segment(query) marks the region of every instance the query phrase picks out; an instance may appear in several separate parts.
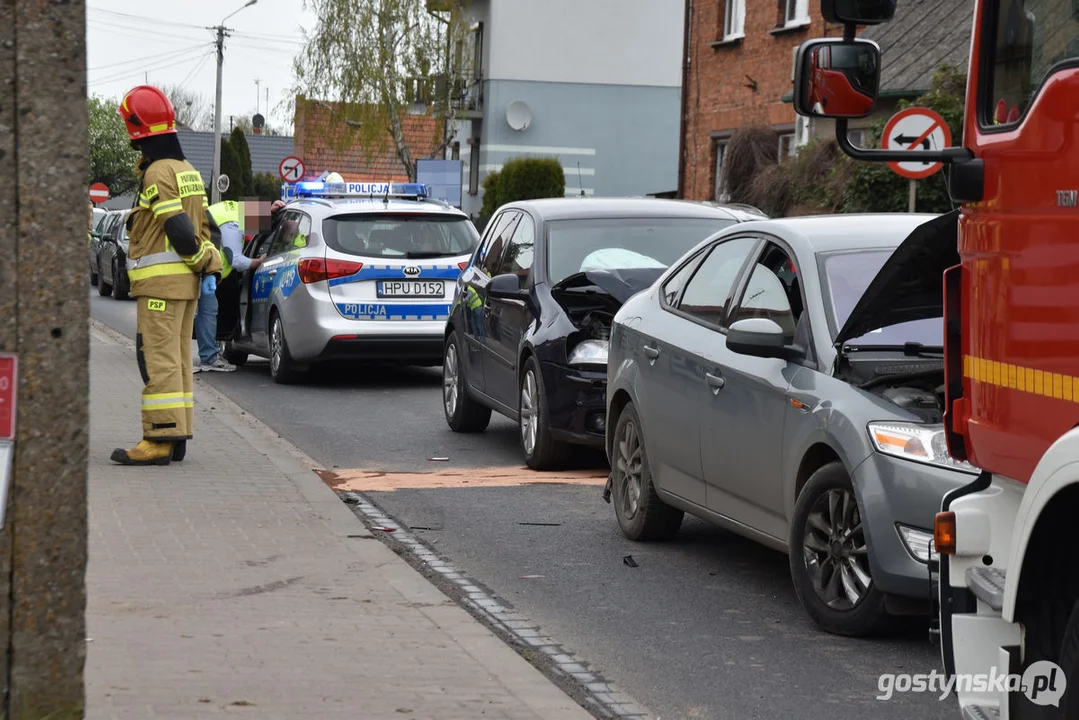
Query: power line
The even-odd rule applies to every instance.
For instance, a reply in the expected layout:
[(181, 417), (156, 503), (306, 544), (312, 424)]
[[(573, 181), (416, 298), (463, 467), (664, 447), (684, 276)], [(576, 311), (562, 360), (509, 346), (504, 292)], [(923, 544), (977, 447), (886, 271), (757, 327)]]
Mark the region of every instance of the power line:
[(180, 87), (186, 89), (188, 84), (201, 70), (205, 65), (207, 60), (212, 57), (215, 51), (212, 48), (204, 54), (197, 65), (188, 74), (180, 84)]
[(99, 66), (92, 68), (88, 68), (88, 72), (95, 72), (107, 68), (146, 62), (158, 58), (164, 58), (167, 56), (177, 56), (203, 47), (208, 44), (204, 42), (195, 45), (157, 55), (153, 55)]
[(189, 58), (176, 61), (170, 61), (163, 65), (159, 62), (133, 70), (128, 70), (101, 78), (95, 80), (88, 84), (103, 84), (130, 77), (140, 76), (151, 71), (157, 72), (175, 67), (185, 65), (193, 60)]
[[(96, 26), (104, 26), (103, 29), (111, 34), (125, 34), (121, 31), (129, 31), (128, 35), (135, 37), (144, 41), (157, 40), (161, 38), (170, 38), (190, 41), (197, 40), (200, 38), (189, 35), (181, 35), (163, 32), (159, 30), (146, 27), (138, 27), (107, 21), (90, 19), (88, 22)], [(132, 36), (131, 33), (137, 33)]]
[(91, 8), (91, 12), (109, 15), (119, 18), (143, 22), (154, 26), (165, 25), (169, 25), (179, 27), (202, 29), (203, 26), (179, 22), (146, 17), (125, 13), (95, 8)]

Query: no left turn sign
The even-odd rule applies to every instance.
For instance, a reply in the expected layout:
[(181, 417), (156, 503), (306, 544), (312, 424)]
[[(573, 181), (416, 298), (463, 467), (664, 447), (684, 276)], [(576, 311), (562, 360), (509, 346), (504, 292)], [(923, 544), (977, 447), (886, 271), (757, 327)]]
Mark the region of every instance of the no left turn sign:
[(301, 159), (293, 156), (289, 156), (282, 160), (279, 166), (279, 175), (284, 182), (294, 183), (299, 181), (303, 178), (306, 171), (305, 165)]
[(884, 130), (882, 138), (882, 150), (906, 150), (911, 152), (912, 160), (908, 162), (888, 162), (889, 167), (902, 177), (913, 180), (927, 178), (941, 169), (943, 163), (913, 160), (918, 152), (942, 150), (951, 146), (952, 140), (948, 124), (939, 114), (927, 108), (915, 107), (900, 111), (889, 120)]

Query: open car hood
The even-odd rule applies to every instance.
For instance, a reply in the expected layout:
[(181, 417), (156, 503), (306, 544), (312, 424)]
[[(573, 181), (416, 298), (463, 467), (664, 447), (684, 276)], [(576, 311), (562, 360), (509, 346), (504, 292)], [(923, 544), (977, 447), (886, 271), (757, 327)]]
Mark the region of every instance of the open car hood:
[(957, 236), (959, 211), (955, 210), (929, 221), (918, 227), (908, 236), (885, 263), (851, 312), (835, 341), (837, 346), (874, 330), (906, 322), (942, 316), (944, 307), (943, 276), (945, 270), (960, 263), (957, 245)]
[(551, 287), (551, 291), (557, 300), (560, 295), (608, 295), (619, 307), (636, 294), (650, 287), (662, 274), (667, 268), (645, 268), (643, 269), (618, 269), (590, 270), (571, 275)]

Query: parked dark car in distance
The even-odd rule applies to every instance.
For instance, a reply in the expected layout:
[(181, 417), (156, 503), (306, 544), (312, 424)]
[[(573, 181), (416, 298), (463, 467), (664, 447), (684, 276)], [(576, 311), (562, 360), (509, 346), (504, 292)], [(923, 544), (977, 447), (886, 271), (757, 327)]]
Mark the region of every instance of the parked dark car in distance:
[(483, 238), (457, 283), (457, 291), (446, 329), (443, 363), (443, 407), (448, 425), (456, 432), (483, 432), (495, 411), (518, 423), (526, 464), (535, 469), (550, 469), (564, 464), (573, 445), (603, 447), (606, 411), (607, 345), (611, 320), (621, 305), (634, 294), (648, 287), (668, 266), (709, 235), (734, 223), (763, 218), (759, 211), (656, 198), (562, 198), (514, 202), (501, 207), (487, 224)]
[(100, 296), (110, 295), (117, 300), (129, 299), (130, 285), (127, 272), (127, 261), (128, 241), (125, 223), (128, 210), (113, 211), (102, 221), (100, 236), (97, 245), (96, 270), (98, 281), (97, 285)]

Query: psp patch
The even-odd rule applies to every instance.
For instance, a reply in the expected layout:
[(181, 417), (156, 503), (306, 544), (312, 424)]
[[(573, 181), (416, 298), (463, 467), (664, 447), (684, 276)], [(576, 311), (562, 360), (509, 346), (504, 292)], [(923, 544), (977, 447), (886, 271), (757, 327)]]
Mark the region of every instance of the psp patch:
[(162, 300), (154, 299), (149, 299), (147, 303), (148, 310), (153, 311), (158, 311), (162, 312), (166, 310), (166, 301)]

